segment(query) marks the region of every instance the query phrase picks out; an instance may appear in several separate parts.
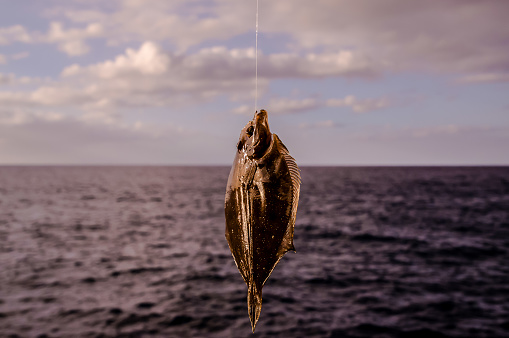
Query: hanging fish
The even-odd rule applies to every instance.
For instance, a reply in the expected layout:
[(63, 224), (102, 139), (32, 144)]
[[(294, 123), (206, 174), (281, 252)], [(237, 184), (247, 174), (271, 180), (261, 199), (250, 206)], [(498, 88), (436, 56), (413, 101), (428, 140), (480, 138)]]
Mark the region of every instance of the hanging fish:
[(300, 176), (299, 169), (294, 159), (276, 134), (271, 134), (268, 122), (268, 116), (265, 110), (255, 113), (252, 121), (248, 122), (241, 132), (233, 165), (230, 172), (226, 190), (225, 203), (226, 228), (225, 235), (236, 264), (248, 287), (248, 310), (253, 332), (260, 315), (262, 303), (262, 288), (276, 265), (286, 252), (294, 249), (293, 236), (300, 189)]

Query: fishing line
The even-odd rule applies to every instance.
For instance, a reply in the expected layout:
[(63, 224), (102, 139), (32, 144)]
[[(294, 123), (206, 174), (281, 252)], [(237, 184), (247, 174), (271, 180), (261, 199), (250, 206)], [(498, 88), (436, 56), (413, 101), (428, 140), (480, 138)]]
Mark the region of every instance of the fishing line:
[(259, 7), (258, 4), (258, 0), (256, 2), (256, 20), (255, 47), (255, 112), (257, 111), (258, 91), (258, 16), (259, 16), (258, 12)]

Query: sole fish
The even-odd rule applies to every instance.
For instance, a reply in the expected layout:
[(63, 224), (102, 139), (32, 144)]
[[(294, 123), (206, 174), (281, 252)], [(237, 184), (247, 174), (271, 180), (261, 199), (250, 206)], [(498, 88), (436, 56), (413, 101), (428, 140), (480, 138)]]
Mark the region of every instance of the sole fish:
[(248, 288), (248, 310), (253, 332), (260, 315), (262, 303), (262, 290), (263, 286), (278, 262), (287, 251), (294, 250), (293, 236), (301, 182), (299, 169), (294, 159), (277, 135), (270, 132), (267, 112), (263, 110), (255, 113), (253, 120), (248, 122), (241, 132), (234, 161), (230, 173), (226, 189), (225, 204), (226, 229), (225, 235), (236, 264)]

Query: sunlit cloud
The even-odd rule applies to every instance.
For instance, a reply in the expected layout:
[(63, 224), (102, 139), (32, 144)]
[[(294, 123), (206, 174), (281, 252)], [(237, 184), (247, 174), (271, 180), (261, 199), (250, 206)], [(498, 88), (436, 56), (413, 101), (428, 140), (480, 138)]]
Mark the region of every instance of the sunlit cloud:
[[(314, 98), (295, 99), (283, 97), (273, 98), (268, 101), (265, 106), (270, 107), (271, 113), (278, 115), (311, 112), (321, 108), (332, 107), (344, 107), (349, 108), (356, 113), (365, 113), (386, 108), (394, 104), (387, 97), (377, 98), (357, 98), (351, 94), (342, 99), (331, 98), (326, 100)], [(247, 105), (243, 105), (233, 109), (231, 113), (245, 115), (252, 115), (252, 106)]]
[(325, 120), (323, 121), (318, 121), (310, 123), (303, 123), (299, 124), (299, 128), (302, 129), (322, 129), (339, 128), (343, 127), (343, 125), (334, 121), (330, 120)]
[(18, 53), (11, 55), (10, 59), (11, 58), (13, 60), (20, 60), (28, 57), (31, 54), (28, 52), (20, 52), (22, 53)]
[(509, 82), (509, 73), (481, 73), (479, 74), (475, 74), (462, 77), (457, 80), (459, 81), (457, 82), (466, 84), (471, 83), (479, 83), (502, 82)]
[(70, 56), (77, 56), (85, 54), (89, 52), (90, 48), (85, 42), (87, 39), (100, 37), (103, 32), (102, 26), (97, 23), (90, 23), (84, 28), (75, 28), (65, 29), (62, 22), (50, 22), (47, 33), (42, 33), (38, 31), (30, 31), (22, 25), (16, 25), (8, 27), (0, 28), (0, 43), (5, 45), (17, 42), (32, 44), (43, 43), (56, 44), (59, 50)]
[(391, 103), (389, 99), (384, 97), (380, 98), (373, 98), (359, 99), (352, 95), (350, 95), (342, 99), (331, 99), (327, 100), (326, 105), (330, 107), (350, 107), (354, 112), (359, 113), (364, 113), (385, 108), (389, 106)]

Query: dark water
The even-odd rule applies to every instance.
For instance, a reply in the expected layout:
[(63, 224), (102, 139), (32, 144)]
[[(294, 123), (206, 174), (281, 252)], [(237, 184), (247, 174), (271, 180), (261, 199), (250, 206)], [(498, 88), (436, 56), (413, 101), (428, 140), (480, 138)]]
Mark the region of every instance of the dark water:
[(254, 336), (251, 332), (246, 305), (246, 286), (237, 270), (224, 237), (224, 192), (229, 168), (135, 167), (17, 167), (0, 167), (0, 336), (39, 337), (385, 337), (509, 337), (509, 168), (302, 168), (303, 181), (295, 234), (296, 253), (289, 253), (282, 259), (264, 288), (262, 313)]

